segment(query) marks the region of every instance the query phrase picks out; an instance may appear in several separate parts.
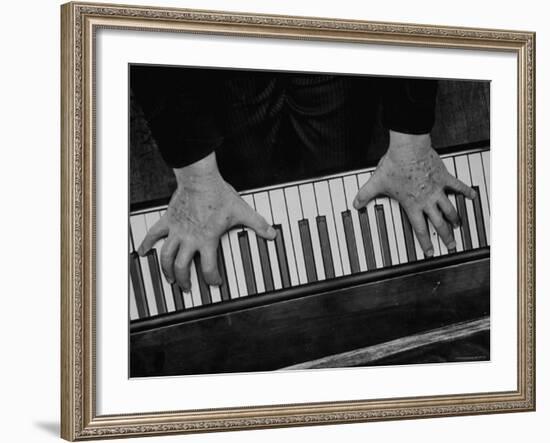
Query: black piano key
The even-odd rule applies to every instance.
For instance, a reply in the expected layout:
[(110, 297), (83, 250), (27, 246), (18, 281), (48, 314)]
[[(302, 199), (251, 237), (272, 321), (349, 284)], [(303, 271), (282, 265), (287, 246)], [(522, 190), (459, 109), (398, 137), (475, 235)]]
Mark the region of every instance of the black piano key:
[(171, 286), (172, 294), (174, 299), (175, 305), (175, 309), (178, 311), (186, 309), (183, 296), (181, 289), (177, 283), (172, 283)]
[(309, 226), (309, 222), (307, 219), (303, 219), (298, 222), (304, 258), (306, 270), (306, 274), (308, 282), (314, 282), (318, 280), (317, 272), (316, 270), (310, 231)]
[(242, 231), (238, 233), (239, 245), (240, 249), (247, 288), (248, 294), (252, 295), (257, 293), (257, 289), (256, 285), (253, 265), (249, 241), (248, 235), (248, 231)]
[(485, 229), (483, 214), (481, 206), (481, 201), (479, 187), (477, 186), (471, 186), (476, 192), (477, 195), (473, 202), (474, 211), (478, 237), (479, 247), (483, 247), (487, 246), (487, 239)]
[(283, 288), (287, 288), (291, 286), (289, 270), (287, 259), (287, 254), (284, 241), (283, 235), (283, 231), (281, 225), (274, 225), (273, 227), (277, 233), (275, 240), (275, 245), (278, 262), (281, 276), (281, 283)]
[(331, 248), (329, 237), (327, 224), (325, 216), (317, 216), (316, 220), (318, 231), (321, 250), (321, 254), (323, 259), (323, 264), (325, 275), (327, 279), (334, 278), (335, 274)]
[(258, 245), (258, 249), (260, 257), (260, 264), (261, 266), (265, 289), (267, 291), (273, 291), (274, 287), (273, 278), (271, 268), (271, 263), (268, 251), (267, 241), (259, 236), (257, 239)]
[(166, 299), (165, 301), (161, 273), (156, 249), (151, 249), (146, 255), (150, 271), (155, 300), (156, 302), (158, 314), (163, 314), (167, 312)]
[(468, 250), (472, 249), (472, 243), (470, 230), (465, 201), (465, 197), (461, 194), (456, 195), (457, 206), (457, 210), (460, 221), (461, 226), (460, 227), (462, 238), (463, 246), (464, 250)]
[(150, 317), (150, 313), (147, 302), (145, 288), (138, 254), (134, 250), (130, 255), (129, 263), (130, 267), (130, 276), (134, 291), (139, 319)]
[(222, 283), (219, 287), (222, 301), (226, 301), (230, 300), (230, 294), (227, 276), (227, 271), (223, 253), (222, 245), (220, 242), (218, 246), (217, 257), (217, 262), (218, 268)]
[(351, 272), (354, 273), (360, 272), (359, 262), (358, 255), (352, 218), (350, 209), (342, 212), (342, 215), (344, 230), (350, 263)]
[(366, 256), (367, 269), (376, 269), (376, 264), (374, 250), (370, 225), (368, 217), (367, 209), (364, 207), (359, 210), (359, 220), (361, 229), (364, 248)]
[(416, 251), (414, 240), (414, 236), (411, 224), (406, 213), (404, 209), (400, 205), (400, 210), (403, 228), (404, 237), (407, 256), (407, 260), (410, 262), (417, 260)]
[(382, 258), (384, 267), (391, 266), (392, 264), (387, 229), (386, 222), (383, 205), (375, 205), (375, 213), (378, 226), (380, 243), (382, 251)]
[(199, 286), (199, 289), (202, 305), (207, 305), (212, 303), (212, 300), (209, 286), (206, 282), (202, 271), (201, 262), (199, 254), (196, 254), (194, 260), (197, 274), (197, 278)]

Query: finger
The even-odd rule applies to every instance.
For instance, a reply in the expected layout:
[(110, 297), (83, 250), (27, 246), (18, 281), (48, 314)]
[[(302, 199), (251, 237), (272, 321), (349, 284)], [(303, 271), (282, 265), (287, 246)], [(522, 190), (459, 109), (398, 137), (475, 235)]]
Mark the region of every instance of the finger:
[(191, 288), (190, 275), (190, 265), (195, 251), (185, 247), (185, 246), (181, 244), (174, 263), (174, 268), (176, 280), (181, 289), (186, 292), (189, 292)]
[(437, 232), (445, 244), (448, 249), (456, 249), (456, 242), (455, 242), (452, 230), (450, 229), (450, 225), (444, 220), (442, 214), (436, 206), (432, 206), (426, 209), (426, 213)]
[(138, 254), (143, 257), (154, 245), (158, 241), (162, 238), (166, 237), (169, 231), (167, 221), (165, 217), (163, 217), (155, 223), (148, 231), (138, 250)]
[(169, 237), (164, 243), (162, 248), (160, 257), (161, 267), (164, 274), (169, 283), (172, 284), (175, 282), (174, 264), (179, 248), (179, 242), (176, 240)]
[(216, 286), (220, 286), (222, 284), (222, 280), (218, 270), (217, 263), (217, 247), (204, 247), (200, 252), (200, 262), (203, 275), (205, 280), (207, 284)]
[(460, 220), (457, 212), (455, 208), (446, 195), (443, 195), (438, 199), (437, 204), (439, 208), (442, 212), (447, 220), (455, 227), (458, 227), (460, 224)]
[(424, 254), (428, 257), (432, 257), (434, 252), (424, 215), (420, 211), (408, 214), (411, 225), (423, 250)]
[(354, 208), (358, 210), (363, 207), (367, 205), (367, 203), (382, 193), (382, 187), (380, 181), (375, 174), (361, 187), (354, 199), (353, 204)]
[(474, 199), (476, 196), (476, 192), (471, 188), (455, 177), (449, 174), (446, 187), (454, 191), (462, 194), (470, 199)]
[(239, 210), (239, 214), (237, 214), (236, 219), (237, 223), (242, 224), (254, 230), (257, 235), (268, 240), (273, 240), (276, 236), (276, 232), (274, 228), (259, 214), (247, 204), (243, 202), (244, 204)]

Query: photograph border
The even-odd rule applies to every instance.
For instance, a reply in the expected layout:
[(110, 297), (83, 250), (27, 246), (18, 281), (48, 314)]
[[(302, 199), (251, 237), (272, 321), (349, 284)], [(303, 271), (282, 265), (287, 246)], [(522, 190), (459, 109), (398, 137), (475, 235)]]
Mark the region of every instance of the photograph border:
[[(61, 436), (69, 441), (114, 437), (206, 432), (311, 425), (527, 411), (535, 410), (535, 33), (530, 32), (303, 17), (72, 2), (61, 6)], [(96, 415), (95, 354), (95, 250), (95, 75), (94, 66), (95, 32), (103, 28), (136, 31), (171, 32), (396, 45), (435, 48), (469, 49), (510, 52), (517, 55), (518, 91), (518, 168), (517, 221), (518, 225), (517, 314), (518, 337), (517, 348), (517, 387), (515, 391), (330, 402), (181, 411), (161, 411), (144, 414)]]

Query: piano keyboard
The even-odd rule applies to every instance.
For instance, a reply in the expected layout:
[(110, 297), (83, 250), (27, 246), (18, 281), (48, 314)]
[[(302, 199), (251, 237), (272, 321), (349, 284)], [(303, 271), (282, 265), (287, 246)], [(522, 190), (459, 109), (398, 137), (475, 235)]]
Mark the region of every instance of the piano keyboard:
[[(254, 297), (284, 289), (423, 260), (423, 252), (402, 207), (395, 201), (385, 197), (377, 198), (358, 211), (353, 208), (352, 202), (359, 189), (370, 177), (374, 167), (344, 174), (255, 190), (241, 193), (243, 199), (267, 220), (278, 231), (275, 241), (267, 241), (255, 235), (254, 231), (245, 227), (234, 228), (222, 236), (218, 250), (218, 264), (223, 283), (220, 287), (208, 286), (202, 277), (199, 258), (195, 257), (191, 267), (191, 291), (185, 294), (176, 284), (170, 285), (161, 272), (159, 259), (163, 241), (158, 242), (145, 257), (139, 257), (136, 251), (148, 230), (166, 211), (166, 206), (133, 212), (130, 217), (130, 293), (129, 308), (131, 320), (139, 320), (173, 312), (186, 310), (247, 297)], [(435, 257), (486, 247), (490, 245), (490, 166), (488, 150), (475, 150), (441, 157), (450, 173), (476, 190), (479, 197), (472, 202), (461, 195), (450, 194), (449, 198), (459, 214), (461, 226), (453, 230), (457, 249), (449, 252), (430, 223), (428, 223)]]

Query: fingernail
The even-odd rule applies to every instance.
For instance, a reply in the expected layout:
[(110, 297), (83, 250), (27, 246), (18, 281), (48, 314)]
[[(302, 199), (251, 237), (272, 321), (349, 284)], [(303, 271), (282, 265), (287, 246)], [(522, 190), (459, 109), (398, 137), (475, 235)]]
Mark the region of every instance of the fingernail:
[(456, 243), (454, 240), (452, 241), (447, 245), (447, 249), (450, 250), (455, 249), (456, 247)]
[(269, 237), (274, 237), (272, 238), (276, 237), (276, 233), (277, 234), (275, 229), (274, 228), (270, 226), (267, 231), (267, 233)]
[(175, 283), (175, 280), (172, 278), (167, 278), (167, 280), (171, 285)]
[(430, 249), (426, 251), (426, 255), (429, 259), (430, 258), (433, 256), (434, 252), (432, 248), (430, 248)]
[(454, 228), (459, 228), (460, 226), (460, 222), (455, 222), (453, 225)]
[(353, 206), (356, 210), (360, 209), (360, 205), (358, 200), (356, 197), (353, 202)]

